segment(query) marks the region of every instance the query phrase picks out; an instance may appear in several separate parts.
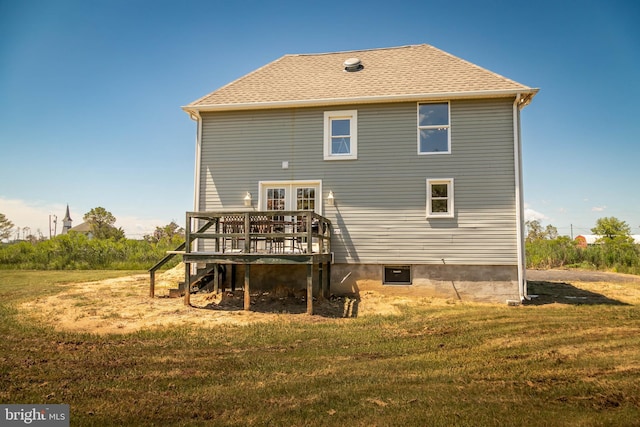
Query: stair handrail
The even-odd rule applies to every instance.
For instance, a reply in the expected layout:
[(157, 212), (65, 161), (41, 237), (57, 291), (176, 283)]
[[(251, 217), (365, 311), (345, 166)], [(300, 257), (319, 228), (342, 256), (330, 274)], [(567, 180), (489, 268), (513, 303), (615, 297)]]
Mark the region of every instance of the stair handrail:
[[(168, 251), (166, 255), (157, 263), (148, 270), (150, 275), (150, 297), (153, 298), (155, 294), (155, 272), (175, 256), (179, 253), (185, 249), (186, 245), (186, 241), (172, 251)], [(209, 221), (200, 228), (197, 232), (200, 233), (205, 231), (213, 225), (213, 221)]]

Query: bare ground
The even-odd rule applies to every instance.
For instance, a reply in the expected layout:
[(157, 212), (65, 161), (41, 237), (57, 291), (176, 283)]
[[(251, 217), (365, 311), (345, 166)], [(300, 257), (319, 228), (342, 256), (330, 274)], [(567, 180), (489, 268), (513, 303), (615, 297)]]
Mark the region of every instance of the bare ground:
[[(149, 298), (149, 278), (146, 274), (93, 282), (68, 284), (64, 292), (52, 296), (37, 298), (21, 305), (24, 315), (44, 322), (60, 330), (103, 334), (124, 333), (173, 325), (187, 325), (203, 327), (215, 327), (219, 325), (244, 325), (257, 322), (343, 322), (350, 318), (378, 314), (391, 316), (400, 314), (400, 307), (404, 305), (427, 305), (431, 306), (473, 303), (433, 298), (386, 296), (376, 292), (366, 291), (350, 297), (333, 297), (328, 300), (314, 301), (314, 316), (306, 316), (306, 292), (290, 289), (277, 288), (270, 292), (251, 293), (251, 311), (243, 311), (243, 291), (218, 294), (200, 293), (191, 295), (191, 306), (186, 307), (181, 299), (168, 298), (169, 290), (184, 278), (184, 266), (180, 266), (159, 275), (156, 280), (156, 298)], [(640, 277), (605, 273), (550, 270), (528, 273), (529, 293), (535, 296), (524, 305), (573, 304), (640, 304)]]
[(439, 304), (438, 300), (422, 298), (390, 297), (374, 292), (363, 292), (359, 296), (345, 297), (333, 297), (327, 300), (314, 301), (314, 316), (306, 315), (306, 292), (288, 289), (276, 289), (272, 292), (251, 293), (251, 311), (243, 311), (243, 292), (199, 293), (191, 294), (191, 306), (185, 306), (182, 299), (168, 298), (169, 288), (176, 288), (178, 282), (184, 280), (184, 265), (179, 266), (156, 277), (155, 298), (149, 298), (149, 276), (145, 274), (93, 282), (68, 284), (64, 292), (52, 296), (37, 298), (21, 305), (25, 316), (43, 321), (60, 330), (103, 334), (124, 333), (173, 325), (189, 325), (207, 327), (214, 327), (218, 325), (245, 325), (250, 323), (280, 321), (340, 322), (350, 318), (375, 314), (396, 315), (400, 313), (398, 306), (406, 304)]
[(597, 304), (620, 305), (635, 305), (640, 304), (640, 276), (607, 272), (579, 270), (557, 269), (553, 270), (527, 270), (529, 300), (525, 301), (525, 305), (567, 304), (572, 305), (592, 305)]

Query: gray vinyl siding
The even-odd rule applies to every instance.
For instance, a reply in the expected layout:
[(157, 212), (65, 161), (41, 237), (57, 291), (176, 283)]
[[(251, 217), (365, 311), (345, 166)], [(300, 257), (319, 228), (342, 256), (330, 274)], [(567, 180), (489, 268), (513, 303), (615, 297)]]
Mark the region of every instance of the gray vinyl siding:
[[(251, 191), (255, 205), (258, 199), (258, 182), (272, 180), (322, 180), (324, 201), (330, 189), (335, 195), (335, 207), (324, 206), (323, 214), (333, 222), (335, 232), (331, 243), (338, 263), (516, 265), (517, 261), (513, 124), (512, 99), (451, 101), (451, 154), (417, 155), (417, 103), (346, 105), (332, 110), (358, 110), (358, 160), (324, 161), (323, 153), (323, 108), (281, 109), (261, 111), (203, 113), (200, 196), (200, 210), (243, 209), (243, 196)], [(426, 178), (454, 178), (455, 218), (426, 219)], [(282, 169), (282, 161), (289, 161), (289, 169)]]

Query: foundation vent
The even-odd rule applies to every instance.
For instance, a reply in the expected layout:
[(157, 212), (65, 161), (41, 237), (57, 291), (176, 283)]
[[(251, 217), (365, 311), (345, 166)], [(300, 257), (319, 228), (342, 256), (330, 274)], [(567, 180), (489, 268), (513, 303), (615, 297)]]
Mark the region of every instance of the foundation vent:
[(383, 284), (388, 285), (407, 285), (411, 284), (411, 266), (407, 265), (403, 265), (399, 266), (384, 266), (384, 277)]

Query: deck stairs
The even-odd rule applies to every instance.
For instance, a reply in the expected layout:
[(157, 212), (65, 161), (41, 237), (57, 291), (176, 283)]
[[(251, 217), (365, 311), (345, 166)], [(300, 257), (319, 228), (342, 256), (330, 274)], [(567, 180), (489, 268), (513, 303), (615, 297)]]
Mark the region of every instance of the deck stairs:
[[(191, 280), (190, 289), (191, 293), (195, 293), (203, 291), (213, 291), (214, 270), (215, 266), (211, 265), (208, 265), (203, 268), (198, 268), (196, 274), (191, 276)], [(176, 298), (184, 296), (186, 286), (184, 281), (178, 283), (178, 288), (169, 289), (169, 298)]]

